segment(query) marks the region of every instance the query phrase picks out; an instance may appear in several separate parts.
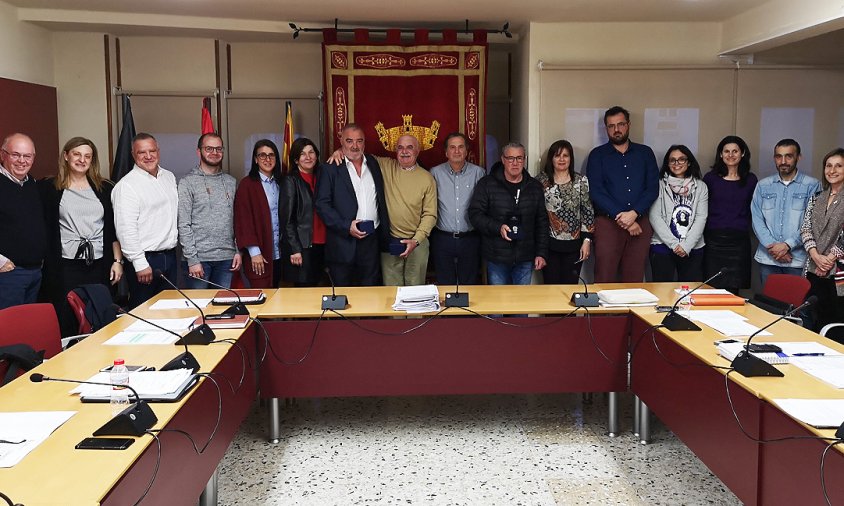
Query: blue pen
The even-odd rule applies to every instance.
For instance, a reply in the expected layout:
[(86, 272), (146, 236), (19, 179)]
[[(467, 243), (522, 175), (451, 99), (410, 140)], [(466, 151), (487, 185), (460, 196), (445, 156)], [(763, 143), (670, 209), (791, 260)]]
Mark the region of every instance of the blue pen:
[(791, 356), (800, 357), (810, 357), (821, 356), (825, 356), (825, 353), (820, 352), (818, 353), (796, 353)]

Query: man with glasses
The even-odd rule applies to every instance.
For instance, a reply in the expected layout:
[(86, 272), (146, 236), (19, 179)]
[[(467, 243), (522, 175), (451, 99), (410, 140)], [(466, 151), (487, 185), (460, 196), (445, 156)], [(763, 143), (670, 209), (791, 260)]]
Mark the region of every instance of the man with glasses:
[(41, 281), (41, 268), (46, 254), (47, 234), (43, 211), (35, 180), (28, 175), (35, 158), (35, 147), (31, 138), (23, 134), (15, 133), (5, 138), (0, 149), (0, 309), (36, 301)]
[(544, 192), (541, 184), (525, 170), (526, 158), (524, 145), (516, 142), (511, 142), (503, 146), (501, 160), (502, 167), (497, 164), (491, 168), (491, 173), (480, 180), (475, 188), (469, 209), (469, 218), (473, 226), (480, 232), (482, 256), (486, 260), (488, 283), (494, 285), (514, 284), (526, 285), (531, 283), (532, 272), (545, 267), (549, 244), (549, 222), (544, 203)]
[(761, 282), (763, 287), (768, 276), (774, 273), (789, 274), (801, 276), (807, 257), (800, 235), (800, 228), (809, 199), (821, 188), (817, 179), (798, 171), (797, 165), (801, 158), (800, 145), (793, 139), (782, 139), (775, 145), (774, 157), (777, 173), (759, 181), (754, 191), (751, 202), (752, 225), (759, 242), (754, 259), (758, 263)]
[(646, 261), (653, 231), (648, 219), (649, 210), (658, 195), (658, 169), (654, 153), (650, 147), (629, 141), (629, 111), (619, 106), (614, 106), (605, 112), (604, 121), (609, 142), (593, 149), (589, 155), (586, 170), (590, 185), (590, 195), (593, 201), (596, 216), (594, 237), (595, 259), (594, 281), (598, 283), (616, 282), (639, 283), (643, 281)]
[(200, 137), (197, 144), (198, 166), (178, 182), (178, 222), (179, 240), (185, 261), (183, 270), (187, 275), (185, 283), (186, 288), (194, 289), (209, 288), (201, 279), (228, 287), (231, 283), (232, 273), (240, 270), (241, 256), (236, 247), (234, 236), (233, 215), (233, 204), (237, 184), (235, 178), (221, 170), (224, 150), (222, 138), (217, 133), (206, 133)]
[(125, 276), (129, 285), (129, 306), (133, 308), (170, 286), (159, 278), (162, 274), (174, 282), (177, 270), (176, 265), (178, 194), (175, 175), (159, 166), (160, 152), (156, 139), (148, 133), (138, 133), (133, 140), (132, 152), (135, 163), (132, 170), (118, 182), (112, 192), (115, 227), (124, 257), (128, 262), (125, 268)]
[(348, 123), (340, 133), (342, 156), (338, 162), (322, 164), (316, 185), (315, 198), (316, 211), (326, 226), (325, 260), (334, 282), (338, 286), (374, 286), (381, 284), (380, 251), (386, 247), (389, 230), (389, 222), (384, 194), (384, 181), (378, 161), (370, 155), (364, 154), (365, 139), (363, 129), (355, 123)]

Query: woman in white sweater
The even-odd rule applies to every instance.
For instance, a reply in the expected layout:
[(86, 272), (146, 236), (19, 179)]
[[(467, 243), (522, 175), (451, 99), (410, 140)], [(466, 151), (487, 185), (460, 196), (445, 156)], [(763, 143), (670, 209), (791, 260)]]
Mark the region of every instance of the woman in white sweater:
[(653, 282), (685, 281), (701, 281), (703, 277), (703, 253), (704, 239), (703, 234), (708, 212), (708, 189), (701, 179), (700, 165), (686, 145), (673, 145), (667, 150), (660, 172), (659, 195), (649, 211), (649, 217), (654, 233), (651, 241), (650, 258)]

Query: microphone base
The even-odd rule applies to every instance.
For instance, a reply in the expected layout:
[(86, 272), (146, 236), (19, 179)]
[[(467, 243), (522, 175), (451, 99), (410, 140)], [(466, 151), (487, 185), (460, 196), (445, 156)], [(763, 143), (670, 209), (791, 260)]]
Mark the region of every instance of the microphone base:
[(348, 304), (348, 300), (346, 295), (322, 295), (322, 303), (321, 310), (344, 310)]
[(835, 434), (835, 437), (840, 440), (840, 439), (844, 439), (844, 423), (842, 423), (842, 424), (837, 430)]
[(468, 292), (451, 292), (445, 294), (445, 299), (444, 301), (445, 307), (469, 307), (469, 296)]
[(143, 401), (138, 401), (122, 411), (93, 433), (94, 436), (141, 436), (158, 422), (157, 418), (147, 403)]
[(663, 318), (662, 324), (665, 328), (671, 331), (699, 331), (702, 329), (691, 321), (672, 310)]
[(238, 302), (223, 311), (222, 314), (243, 315), (251, 315), (247, 307), (242, 303)]
[(758, 377), (762, 376), (777, 377), (782, 377), (785, 375), (772, 365), (758, 357), (754, 356), (745, 349), (740, 352), (734, 359), (730, 366), (738, 373), (745, 377)]
[(599, 298), (597, 293), (579, 292), (575, 292), (572, 296), (570, 302), (576, 307), (599, 307)]
[(200, 365), (195, 357), (189, 352), (185, 352), (178, 355), (160, 368), (159, 371), (166, 371), (182, 369), (191, 369), (193, 373), (197, 373), (200, 369)]
[(182, 338), (174, 344), (178, 345), (206, 345), (214, 341), (215, 335), (212, 329), (206, 324), (201, 324), (193, 329), (182, 337)]

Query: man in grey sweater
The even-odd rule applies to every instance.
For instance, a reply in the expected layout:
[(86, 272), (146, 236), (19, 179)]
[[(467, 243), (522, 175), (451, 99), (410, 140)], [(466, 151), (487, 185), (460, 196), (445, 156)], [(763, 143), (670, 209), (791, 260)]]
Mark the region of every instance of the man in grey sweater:
[(214, 132), (201, 135), (197, 144), (197, 153), (201, 162), (190, 173), (181, 179), (178, 185), (178, 225), (179, 239), (185, 261), (183, 270), (187, 273), (185, 287), (191, 289), (210, 288), (206, 283), (194, 278), (201, 278), (227, 287), (231, 285), (232, 273), (240, 270), (241, 256), (235, 243), (233, 224), (233, 205), (237, 181), (230, 175), (222, 172), (222, 163), (224, 150), (222, 138)]

